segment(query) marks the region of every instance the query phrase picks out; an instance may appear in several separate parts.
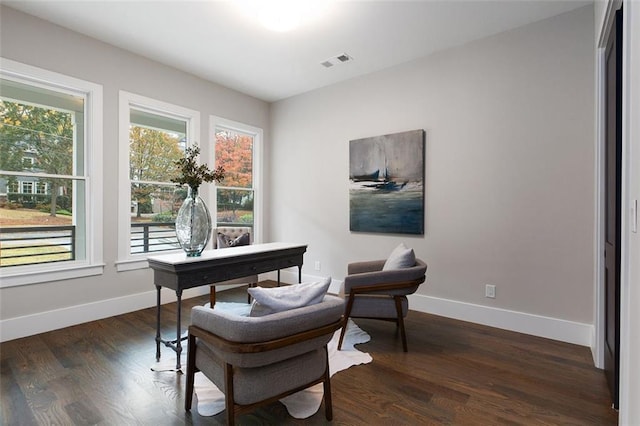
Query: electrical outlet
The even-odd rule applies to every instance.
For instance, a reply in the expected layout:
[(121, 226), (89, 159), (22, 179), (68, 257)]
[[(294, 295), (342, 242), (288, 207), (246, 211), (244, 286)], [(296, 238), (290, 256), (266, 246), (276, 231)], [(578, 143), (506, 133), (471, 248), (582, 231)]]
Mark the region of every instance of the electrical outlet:
[(485, 297), (490, 298), (495, 298), (496, 296), (496, 286), (494, 285), (486, 285), (485, 288)]
[(320, 271), (321, 269), (321, 262), (319, 261), (315, 261), (315, 269), (316, 271)]

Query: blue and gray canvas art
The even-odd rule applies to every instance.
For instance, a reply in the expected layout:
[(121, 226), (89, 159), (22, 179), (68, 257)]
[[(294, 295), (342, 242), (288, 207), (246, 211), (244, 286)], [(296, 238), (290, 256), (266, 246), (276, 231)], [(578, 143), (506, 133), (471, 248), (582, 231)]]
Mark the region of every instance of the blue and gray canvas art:
[(393, 233), (404, 234), (424, 234), (424, 162), (425, 134), (424, 129), (361, 139), (350, 141), (350, 230), (356, 232)]

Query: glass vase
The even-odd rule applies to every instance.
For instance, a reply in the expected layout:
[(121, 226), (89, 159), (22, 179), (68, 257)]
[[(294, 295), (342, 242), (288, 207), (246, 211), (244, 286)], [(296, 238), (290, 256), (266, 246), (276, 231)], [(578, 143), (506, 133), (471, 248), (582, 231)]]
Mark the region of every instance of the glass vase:
[(187, 196), (179, 210), (176, 218), (175, 227), (177, 238), (180, 245), (188, 257), (195, 257), (200, 256), (207, 244), (211, 236), (212, 230), (212, 223), (210, 213), (205, 203), (198, 195), (198, 189), (190, 188)]

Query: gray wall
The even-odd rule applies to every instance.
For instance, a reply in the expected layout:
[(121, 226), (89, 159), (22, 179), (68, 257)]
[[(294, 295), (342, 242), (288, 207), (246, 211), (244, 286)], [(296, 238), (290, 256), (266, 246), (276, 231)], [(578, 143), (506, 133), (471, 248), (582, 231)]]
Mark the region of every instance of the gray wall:
[(203, 155), (209, 155), (208, 141), (209, 115), (216, 115), (262, 128), (267, 136), (269, 129), (269, 107), (267, 103), (92, 39), (6, 7), (0, 7), (0, 36), (2, 57), (103, 85), (104, 109), (104, 222), (103, 226), (105, 271), (102, 276), (0, 289), (0, 320), (109, 300), (123, 298), (119, 304), (126, 305), (128, 296), (148, 292), (152, 303), (154, 290), (151, 271), (147, 269), (117, 273), (114, 263), (117, 258), (117, 215), (118, 195), (117, 191), (118, 129), (118, 91), (123, 90), (200, 111), (201, 117), (201, 133), (197, 139), (203, 147)]
[[(590, 324), (593, 320), (593, 206), (594, 195), (593, 156), (593, 9), (589, 7), (427, 57), (413, 62), (272, 104), (268, 104), (4, 7), (1, 18), (2, 56), (104, 85), (105, 202), (104, 207), (104, 249), (106, 265), (104, 276), (0, 289), (0, 320), (152, 292), (150, 270), (117, 273), (114, 264), (117, 257), (116, 186), (118, 90), (125, 90), (201, 111), (201, 141), (206, 141), (208, 115), (213, 114), (265, 129), (266, 191), (265, 239), (309, 243), (304, 271), (306, 275), (330, 275), (341, 281), (348, 261), (384, 257), (402, 240), (429, 263), (428, 284), (421, 287), (420, 294)], [(420, 128), (426, 129), (426, 234), (421, 237), (349, 233), (348, 140)], [(497, 285), (497, 299), (484, 299), (484, 284)], [(321, 271), (312, 270), (316, 259), (322, 263)]]
[[(402, 240), (429, 264), (426, 283), (418, 293), (436, 297), (593, 325), (594, 269), (594, 21), (591, 6), (433, 55), (426, 58), (272, 104), (271, 221), (272, 239), (309, 242), (304, 272), (313, 275), (331, 275), (335, 279), (343, 279), (348, 261), (383, 258)], [(349, 229), (348, 152), (349, 140), (416, 129), (426, 130), (426, 235), (410, 236), (350, 233)], [(496, 300), (484, 298), (485, 283), (497, 285)], [(321, 272), (312, 270), (315, 260), (321, 261)]]

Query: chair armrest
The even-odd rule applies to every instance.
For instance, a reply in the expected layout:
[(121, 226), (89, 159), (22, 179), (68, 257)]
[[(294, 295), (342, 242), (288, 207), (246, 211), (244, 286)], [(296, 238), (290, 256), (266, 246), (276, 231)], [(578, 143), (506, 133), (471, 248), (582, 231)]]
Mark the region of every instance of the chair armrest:
[(386, 260), (375, 260), (371, 261), (366, 261), (348, 263), (347, 270), (348, 275), (359, 274), (368, 272), (381, 271), (383, 267)]
[(224, 339), (235, 342), (250, 343), (263, 342), (278, 339), (310, 329), (332, 323), (341, 316), (344, 310), (344, 299), (335, 296), (327, 295), (321, 303), (258, 317), (241, 316), (219, 309), (211, 309), (200, 306), (193, 307), (191, 311), (191, 323)]
[(417, 289), (419, 285), (426, 281), (424, 276), (413, 280), (391, 283), (380, 283), (372, 285), (366, 285), (351, 287), (349, 294), (349, 296), (354, 295), (363, 294), (378, 295), (382, 294), (387, 295), (406, 295), (414, 293)]
[[(371, 293), (394, 294), (400, 295), (413, 293), (424, 280), (427, 266), (423, 261), (417, 259), (415, 266), (408, 268), (360, 273), (346, 276), (344, 282), (344, 293), (349, 294), (354, 288), (367, 287), (358, 291), (360, 293)], [(402, 283), (407, 283), (409, 282), (414, 283), (410, 285), (396, 285)], [(374, 289), (377, 285), (378, 289)]]
[(343, 324), (344, 299), (334, 296), (327, 295), (321, 303), (258, 317), (247, 317), (232, 314), (223, 310), (200, 307), (192, 307), (192, 323), (190, 327), (190, 344), (196, 342), (196, 337), (201, 338), (200, 343), (209, 348), (218, 359), (235, 366), (251, 368), (270, 364), (321, 348), (327, 344), (335, 331)]
[(278, 349), (317, 338), (326, 335), (331, 334), (343, 326), (343, 319), (341, 318), (329, 324), (309, 330), (279, 338), (267, 341), (252, 343), (235, 342), (227, 340), (217, 335), (197, 326), (193, 325), (189, 326), (189, 334), (201, 339), (205, 342), (222, 350), (222, 351), (241, 354), (250, 354), (263, 352)]

